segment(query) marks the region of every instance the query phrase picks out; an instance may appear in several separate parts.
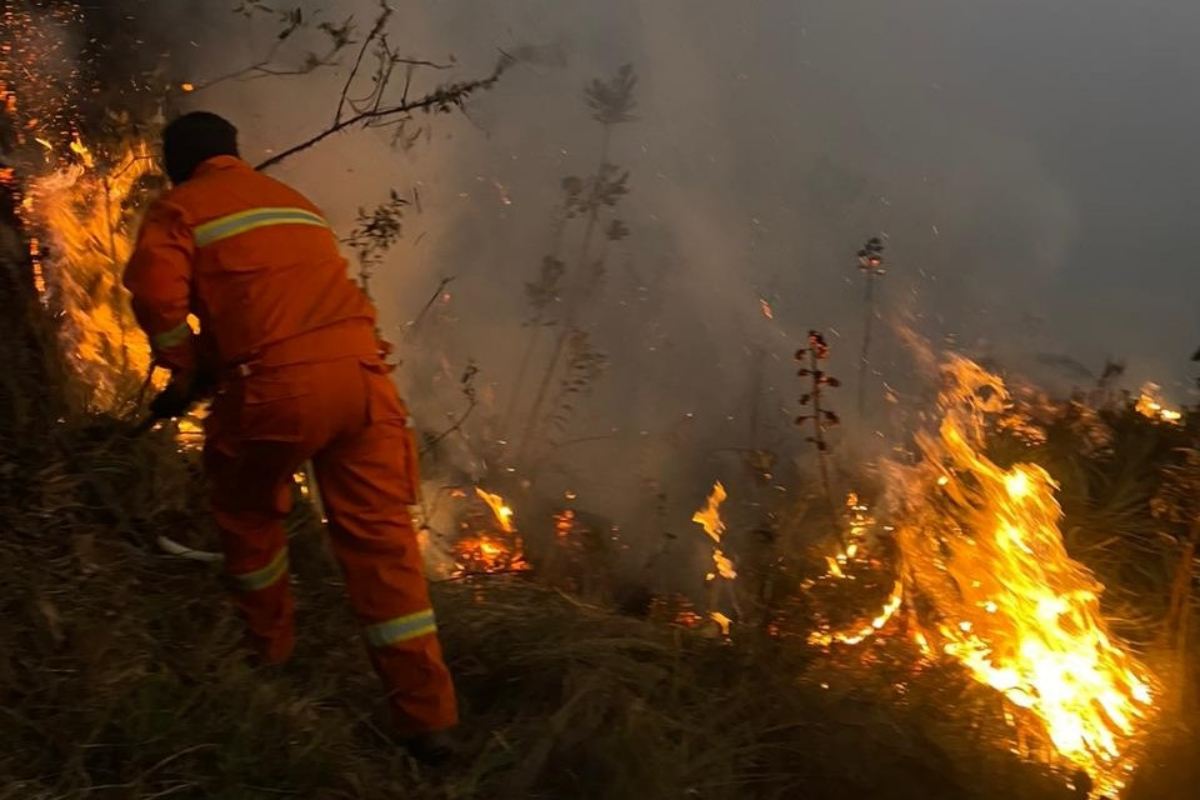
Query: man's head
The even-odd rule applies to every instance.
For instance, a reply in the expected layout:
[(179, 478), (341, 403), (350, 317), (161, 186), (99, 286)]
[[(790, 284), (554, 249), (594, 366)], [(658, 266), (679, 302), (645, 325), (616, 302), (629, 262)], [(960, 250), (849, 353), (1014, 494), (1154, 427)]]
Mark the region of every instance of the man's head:
[(236, 126), (218, 115), (208, 112), (199, 111), (190, 113), (177, 118), (167, 125), (163, 134), (163, 147), (166, 173), (174, 185), (178, 185), (191, 177), (197, 167), (206, 160), (220, 155), (239, 156)]

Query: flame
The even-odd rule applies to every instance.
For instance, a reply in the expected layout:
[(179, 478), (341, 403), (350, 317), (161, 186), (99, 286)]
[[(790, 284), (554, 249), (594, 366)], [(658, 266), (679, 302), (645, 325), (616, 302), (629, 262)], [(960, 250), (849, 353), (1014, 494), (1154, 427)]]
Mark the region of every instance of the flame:
[(570, 539), (575, 527), (575, 512), (570, 509), (565, 509), (555, 514), (554, 518), (555, 538), (560, 542), (564, 542)]
[(485, 502), (491, 510), (504, 533), (514, 533), (515, 529), (513, 521), (514, 512), (506, 503), (500, 495), (487, 492), (477, 486), (475, 490), (477, 496)]
[(515, 569), (513, 551), (504, 541), (488, 536), (461, 538), (454, 547), (455, 559), (459, 566), (456, 574), (501, 572), (511, 569)]
[[(528, 569), (528, 564), (524, 559), (523, 544), (515, 526), (513, 511), (501, 496), (476, 487), (475, 495), (483, 501), (490, 513), (490, 522), (482, 522), (473, 516), (460, 524), (465, 534), (455, 542), (453, 548), (455, 560), (459, 566), (456, 574), (505, 572)], [(453, 492), (453, 496), (464, 498), (468, 496), (465, 492)]]
[(731, 618), (720, 612), (714, 611), (709, 613), (709, 617), (718, 627), (722, 636), (729, 637), (732, 623)]
[[(198, 452), (203, 448), (204, 440), (203, 419), (207, 416), (208, 408), (202, 408), (195, 411), (186, 417), (180, 418), (177, 423), (176, 441), (181, 451), (189, 451)], [(307, 475), (302, 472), (297, 474), (304, 477), (304, 481), (300, 484), (302, 495), (308, 499), (309, 493), (307, 483)]]
[(902, 581), (897, 581), (891, 593), (878, 614), (868, 624), (841, 631), (833, 631), (821, 630), (813, 632), (809, 637), (809, 642), (819, 646), (829, 646), (835, 643), (850, 645), (855, 645), (860, 643), (884, 628), (900, 608), (903, 600), (903, 585)]
[(1159, 386), (1154, 383), (1146, 383), (1142, 387), (1135, 405), (1135, 410), (1144, 416), (1151, 419), (1177, 425), (1181, 423), (1183, 415), (1179, 410), (1165, 406), (1161, 399)]
[(704, 508), (698, 510), (692, 517), (692, 521), (702, 527), (714, 544), (712, 555), (715, 571), (707, 576), (708, 581), (715, 580), (718, 576), (727, 580), (735, 579), (737, 574), (732, 562), (724, 553), (720, 546), (722, 537), (725, 531), (725, 525), (720, 515), (720, 507), (727, 498), (727, 493), (722, 483), (718, 480), (714, 485)]
[(82, 141), (78, 134), (75, 134), (68, 148), (79, 157), (83, 165), (87, 169), (93, 169), (95, 166), (95, 160), (90, 150)]
[(845, 503), (848, 528), (845, 544), (836, 555), (826, 557), (828, 569), (825, 577), (840, 579), (847, 577), (843, 567), (855, 559), (864, 548), (867, 533), (876, 521), (869, 515), (869, 507), (859, 499), (858, 493), (852, 492), (847, 495)]
[(30, 217), (55, 245), (49, 258), (43, 254), (39, 241), (31, 241), (35, 278), (46, 301), (61, 311), (63, 336), (73, 366), (91, 392), (89, 404), (99, 410), (114, 410), (133, 397), (151, 367), (150, 345), (134, 320), (120, 276), (132, 251), (137, 220), (129, 209), (138, 207), (138, 190), (144, 179), (156, 172), (149, 145), (145, 141), (133, 143), (113, 162), (99, 164), (84, 143), (76, 136), (69, 146), (78, 161), (34, 180), (29, 195)]
[[(965, 358), (952, 357), (943, 369), (945, 386), (938, 400), (943, 417), (937, 430), (920, 431), (915, 437), (923, 458), (916, 466), (894, 466), (901, 520), (896, 530), (903, 577), (884, 610), (894, 614), (902, 597), (910, 598), (915, 641), (927, 652), (939, 652), (963, 665), (977, 681), (996, 689), (1025, 714), (1015, 715), (1024, 731), (1044, 734), (1060, 759), (1090, 774), (1098, 794), (1118, 795), (1134, 768), (1139, 744), (1152, 712), (1154, 680), (1147, 668), (1113, 639), (1099, 609), (1102, 586), (1088, 570), (1068, 556), (1059, 526), (1062, 513), (1054, 494), (1058, 485), (1040, 465), (1019, 463), (1006, 470), (984, 455), (987, 421), (1004, 410), (1009, 397), (1002, 381)], [(888, 619), (881, 615), (870, 624), (877, 631)]]

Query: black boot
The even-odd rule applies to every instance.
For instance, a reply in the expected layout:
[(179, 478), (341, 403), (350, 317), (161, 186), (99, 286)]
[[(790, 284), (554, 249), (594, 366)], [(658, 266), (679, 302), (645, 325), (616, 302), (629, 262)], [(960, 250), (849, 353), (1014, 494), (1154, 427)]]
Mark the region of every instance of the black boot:
[(415, 735), (404, 740), (402, 744), (416, 761), (429, 766), (440, 766), (450, 761), (458, 755), (458, 749), (454, 739), (448, 731), (435, 731)]

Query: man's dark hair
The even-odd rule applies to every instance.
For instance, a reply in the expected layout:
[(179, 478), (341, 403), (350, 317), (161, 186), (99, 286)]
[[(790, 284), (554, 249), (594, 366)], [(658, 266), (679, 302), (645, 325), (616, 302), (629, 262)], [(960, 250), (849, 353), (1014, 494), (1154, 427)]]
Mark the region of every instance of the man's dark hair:
[(226, 119), (212, 112), (197, 111), (180, 116), (167, 125), (163, 133), (163, 147), (166, 172), (172, 183), (177, 185), (189, 179), (200, 164), (211, 158), (222, 155), (239, 156), (236, 127)]

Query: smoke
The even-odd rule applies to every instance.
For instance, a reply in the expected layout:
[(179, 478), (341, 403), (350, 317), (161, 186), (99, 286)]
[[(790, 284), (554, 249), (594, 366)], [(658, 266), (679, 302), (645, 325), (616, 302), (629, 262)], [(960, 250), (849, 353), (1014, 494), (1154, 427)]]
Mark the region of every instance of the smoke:
[[(1186, 357), (1200, 337), (1197, 273), (1181, 268), (1186, 216), (1178, 202), (1197, 181), (1182, 146), (1197, 119), (1170, 96), (1196, 59), (1182, 32), (1198, 14), (1187, 6), (1140, 13), (1139, 50), (1123, 47), (1131, 10), (1107, 0), (1072, 13), (1027, 0), (962, 4), (947, 0), (729, 3), (716, 0), (615, 0), (605, 3), (510, 0), (486, 4), (424, 0), (399, 6), (392, 44), (403, 54), (454, 64), (449, 70), (421, 72), (421, 87), (487, 73), (500, 51), (522, 56), (523, 64), (461, 114), (429, 119), (429, 132), (407, 153), (392, 148), (386, 131), (348, 132), (292, 159), (276, 173), (312, 196), (345, 234), (358, 208), (380, 202), (393, 187), (412, 199), (403, 240), (373, 284), (388, 336), (406, 343), (403, 388), (425, 426), (436, 429), (463, 408), (457, 378), (474, 359), (483, 401), (468, 430), (466, 469), (484, 470), (479, 454), (493, 450), (514, 391), (527, 409), (531, 389), (513, 384), (528, 334), (525, 288), (550, 250), (562, 178), (594, 171), (603, 135), (582, 101), (582, 86), (630, 62), (638, 73), (637, 121), (613, 129), (610, 160), (630, 172), (631, 193), (618, 210), (631, 235), (610, 245), (603, 278), (582, 319), (609, 366), (588, 397), (577, 401), (554, 468), (539, 472), (540, 488), (551, 495), (569, 489), (617, 518), (630, 515), (665, 485), (680, 508), (692, 507), (714, 477), (733, 478), (739, 448), (771, 448), (807, 460), (792, 419), (801, 388), (791, 358), (810, 327), (827, 331), (834, 352), (830, 369), (848, 384), (830, 402), (851, 417), (863, 312), (854, 252), (870, 235), (884, 235), (889, 269), (880, 286), (884, 322), (904, 319), (928, 338), (1069, 384), (1109, 354), (1130, 360), (1133, 381), (1150, 376), (1177, 392), (1187, 376)], [(186, 100), (234, 117), (253, 161), (326, 126), (346, 75), (345, 65), (298, 76), (228, 81)], [(199, 83), (256, 62), (271, 46), (279, 24), (269, 15), (238, 16), (222, 5), (192, 0), (143, 10), (144, 22), (169, 39), (177, 77)], [(884, 382), (903, 394), (918, 387), (905, 346), (881, 324), (863, 439), (885, 424)], [(361, 28), (375, 15), (376, 2), (300, 3), (304, 13), (339, 22), (352, 14)], [(415, 338), (407, 328), (443, 278), (454, 278)], [(285, 48), (294, 67), (320, 37), (306, 32)], [(563, 252), (579, 247), (573, 230)]]

